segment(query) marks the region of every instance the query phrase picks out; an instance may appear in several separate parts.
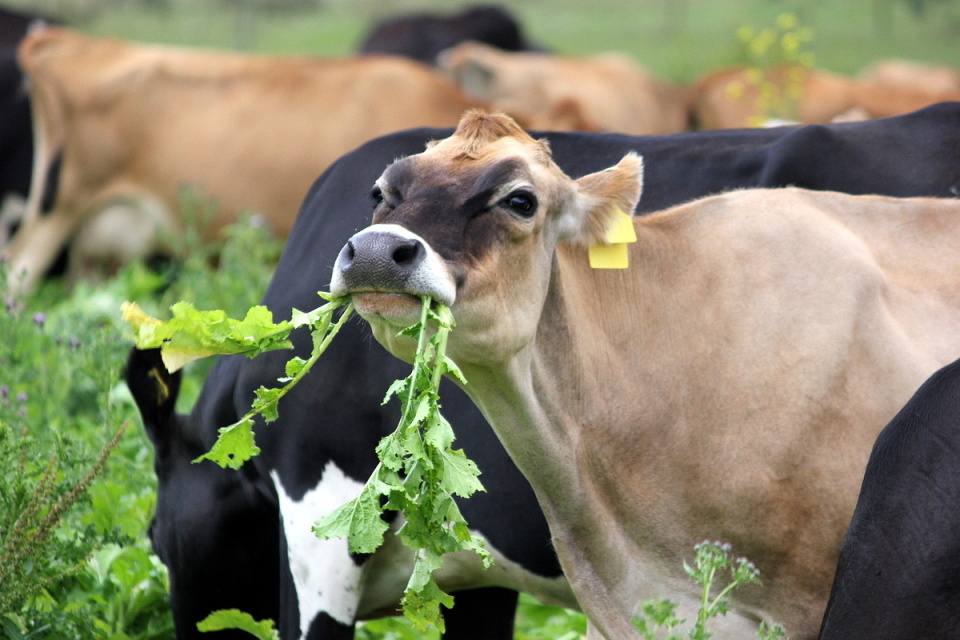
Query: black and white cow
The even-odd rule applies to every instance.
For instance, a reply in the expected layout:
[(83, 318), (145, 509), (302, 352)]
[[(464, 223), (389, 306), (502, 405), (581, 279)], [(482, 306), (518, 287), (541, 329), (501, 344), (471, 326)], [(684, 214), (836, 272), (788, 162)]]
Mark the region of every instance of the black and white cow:
[[(224, 356), (214, 367), (190, 416), (155, 409), (170, 378), (144, 355), (133, 357), (127, 376), (155, 442), (163, 431), (188, 444), (156, 448), (160, 498), (152, 529), (153, 546), (172, 572), (172, 590), (196, 594), (190, 584), (204, 584), (226, 558), (198, 559), (200, 549), (218, 545), (224, 528), (247, 538), (223, 537), (223, 545), (249, 545), (245, 557), (252, 574), (246, 579), (231, 569), (223, 589), (235, 591), (236, 607), (244, 608), (248, 591), (254, 589), (286, 638), (351, 638), (355, 619), (393, 613), (410, 569), (409, 553), (392, 540), (371, 557), (350, 557), (345, 541), (321, 541), (312, 536), (310, 524), (357, 492), (376, 464), (374, 445), (398, 423), (397, 406), (379, 404), (389, 384), (409, 371), (374, 342), (365, 322), (349, 322), (313, 371), (281, 402), (279, 422), (256, 428), (261, 454), (232, 477), (207, 462), (186, 469), (181, 463), (213, 443), (217, 431), (247, 411), (257, 386), (274, 386), (291, 352), (270, 352), (254, 359)], [(648, 212), (730, 188), (789, 185), (857, 193), (951, 197), (960, 189), (960, 104), (950, 102), (897, 118), (856, 123), (750, 130), (724, 130), (651, 137), (580, 133), (546, 134), (558, 165), (573, 177), (606, 168), (633, 149), (645, 157), (644, 195), (636, 212)], [(456, 606), (446, 614), (447, 638), (510, 638), (518, 589), (559, 604), (574, 604), (550, 544), (549, 534), (534, 495), (475, 408), (460, 390), (449, 384), (443, 390), (443, 410), (457, 432), (457, 445), (479, 464), (487, 491), (461, 503), (465, 518), (497, 554), (498, 565), (484, 574), (472, 556), (451, 557), (440, 578), (441, 585), (456, 591)], [(346, 239), (370, 221), (372, 183), (395, 158), (421, 151), (428, 141), (448, 136), (451, 130), (417, 129), (381, 137), (340, 158), (311, 187), (263, 302), (280, 318), (288, 318), (291, 308), (310, 309), (320, 305), (316, 291), (327, 289), (335, 258)], [(176, 610), (181, 638), (187, 637), (202, 611), (226, 607), (227, 596), (206, 602), (192, 601), (192, 611)], [(259, 518), (269, 511), (278, 529), (276, 540), (251, 525), (240, 531), (225, 524), (230, 518)], [(309, 335), (294, 335), (297, 355), (309, 351)], [(238, 497), (226, 508), (219, 505), (218, 491)], [(279, 584), (265, 584), (259, 576), (279, 572)], [(184, 517), (178, 501), (194, 513), (206, 514), (205, 518)], [(213, 488), (189, 487), (208, 482)]]
[(841, 549), (837, 570), (819, 637), (823, 640), (866, 638), (873, 640), (909, 640), (960, 637), (960, 361), (953, 362), (932, 375), (877, 438), (866, 468), (859, 499)]

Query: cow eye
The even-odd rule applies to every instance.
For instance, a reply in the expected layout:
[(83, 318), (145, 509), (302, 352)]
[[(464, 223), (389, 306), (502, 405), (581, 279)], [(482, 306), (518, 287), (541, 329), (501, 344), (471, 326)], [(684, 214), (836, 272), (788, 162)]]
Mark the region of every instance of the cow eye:
[(375, 202), (375, 206), (381, 204), (384, 200), (382, 189), (378, 186), (374, 186), (370, 193), (370, 197)]
[(536, 209), (537, 203), (536, 197), (528, 191), (523, 190), (519, 190), (511, 193), (501, 201), (502, 205), (510, 209), (519, 215), (527, 217), (532, 216)]

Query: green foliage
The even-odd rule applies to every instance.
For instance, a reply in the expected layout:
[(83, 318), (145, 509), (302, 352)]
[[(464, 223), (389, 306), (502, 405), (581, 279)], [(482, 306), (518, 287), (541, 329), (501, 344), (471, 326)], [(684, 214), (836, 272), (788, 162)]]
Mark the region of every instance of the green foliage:
[[(269, 279), (281, 244), (259, 227), (242, 222), (229, 228), (214, 252), (193, 233), (185, 234), (179, 261), (158, 273), (139, 263), (127, 266), (113, 278), (96, 285), (82, 283), (70, 289), (57, 279), (45, 281), (36, 292), (16, 301), (0, 294), (0, 313), (0, 449), (0, 638), (123, 640), (172, 639), (166, 570), (152, 552), (145, 533), (156, 499), (151, 449), (141, 429), (129, 428), (118, 436), (119, 426), (136, 420), (136, 409), (120, 377), (131, 343), (122, 336), (119, 306), (127, 299), (149, 308), (161, 308), (165, 300), (191, 297), (191, 292), (216, 301), (231, 312), (253, 306)], [(191, 364), (184, 380), (185, 395), (200, 388), (205, 367)]]
[(230, 629), (238, 629), (246, 632), (254, 636), (259, 640), (279, 640), (279, 636), (274, 627), (273, 620), (257, 621), (248, 614), (235, 609), (215, 611), (197, 624), (197, 628), (202, 632), (216, 631)]
[[(684, 568), (693, 583), (701, 587), (701, 600), (696, 619), (686, 635), (690, 640), (706, 640), (713, 635), (707, 629), (709, 621), (728, 612), (731, 593), (745, 584), (760, 584), (759, 572), (753, 563), (744, 558), (734, 558), (730, 544), (705, 541), (695, 547), (695, 566), (684, 563)], [(665, 599), (643, 602), (633, 620), (636, 627), (647, 640), (666, 636), (667, 640), (681, 640), (684, 636), (680, 635), (679, 628), (685, 621), (676, 617), (677, 604)], [(788, 640), (782, 628), (778, 625), (770, 626), (762, 622), (757, 635), (761, 640)], [(719, 580), (723, 574), (729, 574), (729, 582), (721, 587)]]
[[(320, 538), (347, 537), (354, 553), (372, 553), (381, 545), (388, 526), (381, 516), (384, 509), (401, 511), (406, 519), (397, 534), (415, 553), (415, 564), (402, 601), (404, 612), (418, 630), (443, 626), (439, 606), (452, 606), (454, 600), (437, 587), (432, 572), (442, 566), (443, 553), (472, 549), (488, 566), (491, 560), (481, 541), (470, 532), (453, 496), (468, 497), (481, 488), (477, 466), (460, 450), (450, 449), (455, 436), (450, 424), (440, 413), (438, 386), (445, 373), (463, 380), (461, 372), (445, 354), (448, 335), (454, 324), (450, 310), (439, 304), (434, 309), (425, 297), (420, 322), (401, 332), (417, 339), (417, 351), (411, 375), (389, 387), (385, 403), (395, 394), (402, 403), (402, 419), (396, 431), (382, 440), (376, 449), (380, 463), (358, 496), (323, 518), (313, 529)], [(285, 367), (284, 387), (258, 390), (251, 410), (236, 423), (222, 428), (215, 446), (202, 457), (236, 469), (258, 452), (253, 436), (253, 417), (259, 414), (269, 423), (277, 418), (278, 400), (305, 375), (322, 354), (352, 312), (352, 304), (320, 294), (330, 302), (310, 312), (293, 311), (291, 321), (275, 325), (268, 311), (252, 309), (239, 324), (221, 311), (200, 312), (183, 302), (172, 306), (173, 318), (165, 323), (147, 315), (135, 305), (127, 305), (123, 318), (132, 324), (138, 348), (160, 348), (164, 358), (224, 353), (258, 354), (269, 348), (288, 345), (286, 338), (295, 327), (310, 326), (313, 338), (313, 351), (308, 359), (292, 358)], [(344, 312), (334, 321), (334, 312), (345, 306)]]
[[(138, 438), (124, 429), (132, 414), (130, 406), (115, 400), (119, 373), (128, 348), (114, 327), (101, 315), (97, 299), (75, 300), (54, 283), (26, 300), (8, 299), (0, 313), (0, 368), (5, 372), (0, 390), (0, 585), (0, 636), (14, 638), (148, 638), (171, 629), (162, 582), (150, 588), (128, 558), (150, 559), (145, 541), (137, 543), (128, 536), (132, 531), (142, 538), (151, 489), (128, 487), (116, 492), (116, 483), (129, 469), (121, 457), (141, 448)], [(104, 566), (104, 551), (113, 544), (127, 559)], [(147, 594), (129, 588), (130, 584), (143, 585)]]
[(443, 375), (449, 374), (465, 382), (458, 368), (445, 354), (448, 335), (454, 324), (450, 310), (442, 305), (431, 306), (429, 298), (424, 298), (420, 322), (401, 332), (418, 340), (413, 369), (407, 378), (392, 385), (383, 402), (395, 395), (400, 399), (402, 408), (401, 420), (395, 432), (382, 439), (377, 448), (379, 463), (358, 497), (330, 513), (315, 525), (314, 532), (321, 538), (349, 536), (351, 552), (372, 552), (381, 544), (387, 526), (380, 516), (382, 509), (400, 511), (406, 519), (398, 534), (402, 541), (415, 552), (415, 564), (402, 601), (404, 613), (416, 629), (444, 628), (439, 606), (453, 606), (453, 598), (441, 591), (433, 579), (433, 571), (441, 567), (443, 554), (461, 550), (474, 550), (488, 567), (491, 559), (481, 540), (471, 533), (454, 500), (454, 495), (466, 497), (483, 488), (478, 479), (479, 469), (459, 450), (450, 449), (455, 435), (448, 421), (440, 414), (439, 385)]
[[(223, 310), (198, 311), (190, 303), (178, 302), (171, 307), (173, 318), (164, 322), (148, 315), (134, 303), (124, 303), (123, 320), (132, 325), (135, 345), (141, 349), (160, 348), (163, 359), (168, 368), (203, 357), (218, 354), (244, 354), (253, 357), (268, 350), (292, 347), (288, 339), (291, 330), (304, 326), (312, 328), (313, 350), (307, 361), (294, 356), (286, 367), (282, 388), (257, 388), (252, 408), (235, 423), (221, 428), (216, 442), (211, 450), (196, 460), (209, 459), (224, 467), (238, 469), (248, 460), (259, 453), (253, 435), (254, 415), (261, 415), (267, 423), (276, 420), (279, 400), (310, 370), (351, 314), (353, 307), (344, 300), (334, 300), (320, 293), (328, 302), (315, 310), (305, 313), (293, 309), (291, 322), (274, 323), (272, 314), (266, 307), (256, 306), (248, 310), (242, 322), (229, 318)], [(333, 320), (334, 313), (341, 307), (346, 307), (337, 321)]]

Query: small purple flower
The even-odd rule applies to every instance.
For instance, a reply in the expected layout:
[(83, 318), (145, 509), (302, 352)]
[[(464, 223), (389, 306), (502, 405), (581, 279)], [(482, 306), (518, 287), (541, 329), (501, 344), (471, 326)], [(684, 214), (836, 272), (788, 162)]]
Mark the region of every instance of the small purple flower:
[(17, 397), (20, 404), (24, 404), (28, 401), (28, 396), (27, 392), (23, 391), (22, 391), (20, 392), (19, 392)]
[(0, 388), (0, 401), (2, 401), (5, 405), (8, 401), (10, 390), (9, 386), (3, 384)]
[(38, 325), (42, 330), (44, 326), (46, 321), (46, 315), (41, 312), (36, 312), (33, 317), (33, 322)]
[(12, 313), (14, 311), (16, 304), (15, 300), (12, 298), (6, 298), (5, 303), (6, 309), (8, 313)]
[(77, 349), (81, 347), (82, 343), (76, 336), (72, 336), (70, 339), (68, 344), (70, 348)]

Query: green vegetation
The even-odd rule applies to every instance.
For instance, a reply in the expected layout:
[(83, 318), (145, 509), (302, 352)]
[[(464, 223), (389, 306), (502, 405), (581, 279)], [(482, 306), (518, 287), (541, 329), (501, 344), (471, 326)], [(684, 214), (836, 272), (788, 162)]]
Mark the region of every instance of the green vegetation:
[[(130, 347), (129, 330), (120, 320), (120, 304), (132, 298), (150, 310), (160, 309), (198, 289), (235, 314), (255, 303), (268, 280), (281, 245), (261, 228), (243, 223), (230, 228), (215, 268), (209, 259), (218, 246), (180, 254), (179, 264), (158, 274), (137, 263), (99, 286), (81, 285), (69, 291), (60, 281), (47, 281), (34, 295), (14, 300), (1, 291), (0, 345), (0, 515), (0, 638), (47, 640), (77, 638), (96, 640), (173, 638), (166, 571), (151, 549), (145, 532), (155, 505), (156, 484), (152, 468), (152, 452), (120, 374)], [(205, 363), (193, 367), (185, 379), (185, 395), (195, 397), (206, 371)]]
[[(454, 324), (450, 309), (423, 297), (420, 321), (400, 332), (416, 340), (417, 348), (412, 371), (407, 378), (396, 381), (387, 391), (384, 404), (396, 395), (401, 404), (401, 420), (395, 432), (382, 439), (376, 449), (379, 463), (359, 495), (322, 518), (312, 529), (319, 538), (346, 537), (353, 553), (374, 553), (382, 544), (388, 525), (381, 517), (385, 509), (403, 512), (405, 523), (396, 534), (415, 553), (413, 570), (401, 602), (405, 616), (420, 630), (445, 629), (439, 606), (453, 607), (453, 598), (439, 589), (432, 572), (442, 566), (444, 554), (464, 550), (475, 551), (487, 567), (492, 561), (481, 539), (471, 534), (453, 496), (468, 497), (482, 489), (477, 466), (460, 450), (450, 449), (455, 437), (452, 426), (440, 413), (439, 384), (447, 373), (466, 383), (457, 366), (445, 354), (448, 336)], [(160, 348), (166, 367), (173, 372), (187, 362), (215, 354), (243, 354), (253, 357), (268, 350), (293, 347), (287, 339), (293, 329), (307, 325), (312, 331), (313, 351), (308, 359), (293, 357), (286, 363), (282, 387), (257, 389), (252, 408), (237, 423), (221, 428), (216, 444), (203, 457), (235, 470), (260, 451), (253, 439), (254, 415), (261, 415), (267, 423), (277, 420), (279, 400), (313, 367), (350, 315), (353, 307), (346, 299), (335, 299), (321, 292), (327, 303), (309, 313), (293, 310), (291, 320), (274, 323), (271, 312), (263, 306), (252, 307), (240, 321), (229, 318), (223, 310), (198, 311), (189, 303), (179, 302), (170, 307), (174, 317), (164, 323), (146, 314), (134, 303), (125, 303), (123, 319), (132, 325), (138, 348)], [(333, 319), (338, 308), (345, 307), (338, 320)]]
[[(708, 640), (712, 635), (708, 629), (710, 621), (727, 613), (732, 593), (745, 584), (761, 584), (758, 570), (748, 559), (733, 557), (731, 545), (727, 543), (704, 541), (695, 547), (695, 565), (691, 566), (684, 563), (684, 567), (692, 582), (701, 587), (701, 599), (696, 618), (690, 627), (686, 637), (692, 640)], [(666, 640), (683, 640), (677, 630), (687, 621), (676, 618), (677, 605), (666, 598), (642, 603), (634, 619), (635, 626), (647, 640), (654, 640), (662, 632), (667, 633)], [(760, 640), (788, 640), (782, 627), (761, 622), (757, 635)], [(721, 578), (725, 572), (729, 575), (729, 581), (725, 585)]]

